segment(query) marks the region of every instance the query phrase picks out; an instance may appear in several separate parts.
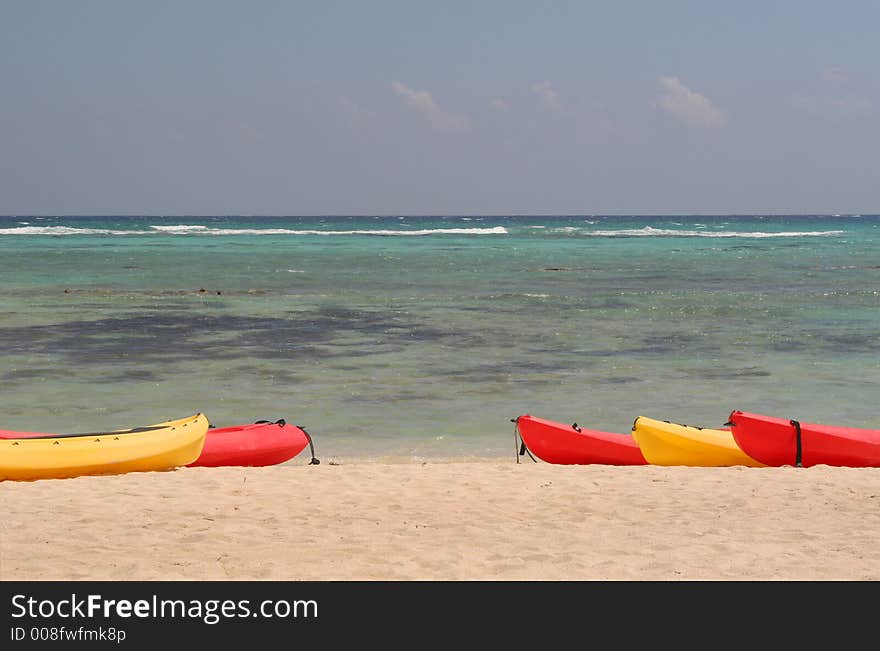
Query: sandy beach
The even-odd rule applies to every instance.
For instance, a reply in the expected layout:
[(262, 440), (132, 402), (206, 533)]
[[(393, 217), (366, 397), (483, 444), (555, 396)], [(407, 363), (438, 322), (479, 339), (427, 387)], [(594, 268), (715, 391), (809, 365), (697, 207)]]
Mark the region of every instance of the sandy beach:
[(439, 580), (880, 580), (880, 470), (847, 468), (745, 468), (562, 466), (509, 459), (468, 461), (307, 463), (298, 458), (288, 465), (260, 468), (182, 468), (172, 471), (27, 482), (0, 482), (5, 513), (0, 524), (0, 580)]

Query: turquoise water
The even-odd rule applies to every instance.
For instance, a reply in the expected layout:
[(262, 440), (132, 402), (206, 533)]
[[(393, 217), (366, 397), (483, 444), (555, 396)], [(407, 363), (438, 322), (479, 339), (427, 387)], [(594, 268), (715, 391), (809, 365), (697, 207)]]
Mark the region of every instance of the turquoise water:
[(309, 430), (321, 460), (515, 457), (512, 418), (524, 413), (598, 429), (627, 432), (637, 415), (708, 427), (720, 426), (732, 408), (855, 427), (880, 427), (880, 216), (819, 216), (251, 217), (0, 217), (0, 378), (3, 429), (82, 431), (132, 426), (203, 411), (217, 427), (282, 417)]

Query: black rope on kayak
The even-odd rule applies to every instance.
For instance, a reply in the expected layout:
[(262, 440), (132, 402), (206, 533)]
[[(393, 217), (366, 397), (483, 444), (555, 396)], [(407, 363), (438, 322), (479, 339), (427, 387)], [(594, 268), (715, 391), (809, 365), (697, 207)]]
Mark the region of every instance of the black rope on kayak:
[(315, 457), (313, 441), (310, 435), (303, 426), (297, 426), (306, 436), (309, 444), (312, 456), (311, 460), (308, 465), (316, 465), (320, 464), (320, 460)]
[[(519, 457), (527, 454), (536, 463), (538, 462), (528, 449), (518, 429), (518, 423), (519, 417), (516, 418), (510, 419), (515, 425), (514, 430), (514, 435), (516, 458), (516, 463), (520, 464)], [(520, 444), (518, 446), (516, 441), (519, 440)]]
[(520, 444), (521, 438), (518, 434), (518, 418), (511, 418), (510, 422), (514, 423), (514, 438), (515, 460), (518, 465), (520, 463), (519, 456), (524, 454), (525, 447), (524, 442)]
[[(320, 464), (320, 460), (316, 458), (315, 454), (313, 441), (310, 435), (303, 426), (295, 426), (305, 434), (309, 444), (311, 452), (311, 460), (308, 465), (316, 465)], [(285, 419), (281, 418), (276, 421), (262, 420), (255, 421), (255, 424), (275, 424), (283, 427), (287, 424)]]
[(121, 434), (134, 434), (163, 429), (165, 427), (161, 425), (146, 426), (138, 427), (125, 430), (103, 432), (46, 434), (42, 434), (38, 436), (31, 436), (25, 437), (29, 440), (44, 439), (78, 438), (76, 437), (106, 436), (112, 435), (117, 436)]
[(803, 467), (802, 458), (802, 435), (799, 421), (791, 418), (790, 424), (794, 426), (796, 435), (796, 450), (795, 467)]

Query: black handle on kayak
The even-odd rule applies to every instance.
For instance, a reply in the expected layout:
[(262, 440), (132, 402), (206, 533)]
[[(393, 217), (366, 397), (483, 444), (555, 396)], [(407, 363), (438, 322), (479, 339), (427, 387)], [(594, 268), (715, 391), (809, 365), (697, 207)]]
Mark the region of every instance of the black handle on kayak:
[(796, 448), (795, 467), (803, 467), (802, 456), (802, 438), (800, 422), (792, 418), (789, 423), (794, 426), (796, 435)]

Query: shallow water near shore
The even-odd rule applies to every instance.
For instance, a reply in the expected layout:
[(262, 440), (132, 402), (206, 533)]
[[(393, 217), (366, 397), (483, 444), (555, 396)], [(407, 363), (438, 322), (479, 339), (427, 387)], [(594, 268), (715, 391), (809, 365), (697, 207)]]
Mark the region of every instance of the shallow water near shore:
[(314, 438), (317, 456), (325, 460), (514, 457), (513, 417), (525, 413), (602, 430), (627, 432), (637, 415), (708, 427), (722, 426), (732, 408), (855, 427), (878, 427), (875, 403), (880, 380), (880, 216), (583, 216), (341, 217), (0, 217), (0, 351), (0, 381), (5, 399), (0, 427), (19, 430), (90, 431), (127, 427), (203, 411), (217, 427), (279, 417), (307, 428)]

